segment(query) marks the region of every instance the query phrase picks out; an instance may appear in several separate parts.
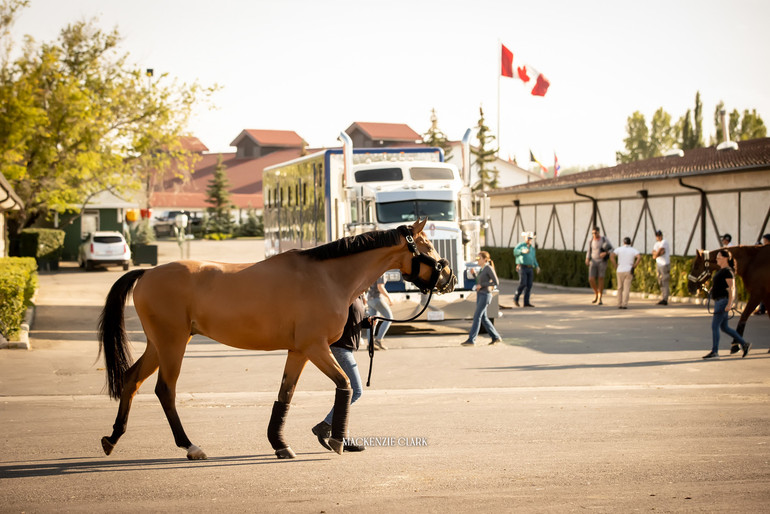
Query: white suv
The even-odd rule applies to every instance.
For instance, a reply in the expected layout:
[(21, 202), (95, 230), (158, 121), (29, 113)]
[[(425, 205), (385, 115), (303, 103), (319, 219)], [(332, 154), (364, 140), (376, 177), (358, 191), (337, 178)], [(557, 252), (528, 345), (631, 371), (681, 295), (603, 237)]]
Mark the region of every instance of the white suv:
[(78, 256), (78, 263), (80, 267), (85, 267), (86, 270), (92, 270), (96, 264), (107, 265), (122, 265), (124, 270), (128, 270), (131, 258), (131, 253), (124, 237), (120, 232), (114, 231), (98, 231), (87, 235), (81, 243)]

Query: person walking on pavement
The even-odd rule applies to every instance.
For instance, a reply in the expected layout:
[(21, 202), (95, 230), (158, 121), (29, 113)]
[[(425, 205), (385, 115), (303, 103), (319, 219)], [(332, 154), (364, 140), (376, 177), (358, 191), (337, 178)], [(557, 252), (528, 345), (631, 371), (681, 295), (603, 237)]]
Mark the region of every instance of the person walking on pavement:
[[(375, 283), (371, 285), (368, 291), (367, 298), (368, 311), (370, 316), (377, 314), (387, 319), (392, 319), (393, 315), (390, 307), (393, 303), (385, 287), (385, 279), (382, 275)], [(388, 349), (382, 342), (391, 324), (391, 321), (383, 321), (374, 336), (374, 347), (375, 351), (384, 350)]]
[(477, 294), (476, 301), (476, 308), (467, 340), (462, 343), (462, 346), (473, 346), (480, 330), (482, 324), (492, 339), (490, 346), (502, 342), (502, 339), (487, 315), (487, 309), (492, 297), (492, 292), (495, 287), (499, 285), (499, 280), (495, 271), (493, 262), (490, 257), (489, 253), (485, 251), (481, 251), (477, 257), (477, 262), (481, 269), (475, 273), (476, 283), (475, 289)]
[(727, 249), (720, 249), (717, 253), (716, 261), (719, 269), (715, 273), (712, 279), (712, 287), (709, 295), (714, 302), (712, 322), (712, 338), (713, 342), (711, 352), (704, 356), (703, 359), (711, 359), (719, 357), (718, 353), (720, 336), (720, 330), (738, 341), (743, 351), (742, 357), (746, 356), (751, 346), (750, 343), (746, 342), (738, 332), (728, 326), (728, 318), (735, 296), (735, 284), (734, 275), (729, 265), (731, 254)]
[(663, 238), (663, 234), (661, 230), (655, 230), (656, 242), (653, 247), (652, 256), (655, 260), (656, 266), (657, 281), (661, 291), (662, 298), (657, 305), (667, 305), (670, 292), (670, 247), (668, 242)]
[(592, 302), (597, 304), (602, 305), (602, 300), (604, 285), (604, 280), (607, 264), (612, 247), (609, 241), (606, 237), (602, 236), (598, 227), (594, 227), (592, 231), (592, 237), (586, 255), (586, 264), (589, 269), (589, 283), (596, 296)]
[(641, 256), (640, 252), (631, 246), (631, 240), (628, 236), (623, 239), (623, 246), (614, 249), (610, 256), (611, 261), (616, 268), (616, 272), (618, 284), (618, 309), (627, 309), (630, 293), (631, 286), (633, 279), (634, 270), (641, 260)]
[(535, 270), (540, 274), (540, 268), (536, 256), (536, 248), (534, 245), (535, 236), (533, 232), (523, 232), (522, 235), (524, 241), (518, 244), (513, 251), (515, 258), (516, 269), (520, 278), (520, 283), (514, 297), (514, 303), (520, 307), (519, 298), (524, 291), (524, 307), (535, 307), (530, 302), (531, 291), (533, 284)]
[[(362, 394), (363, 389), (362, 382), (354, 356), (354, 351), (358, 350), (360, 343), (361, 328), (371, 328), (370, 318), (364, 318), (364, 308), (362, 298), (358, 297), (349, 308), (347, 321), (341, 338), (330, 346), (332, 354), (348, 378), (352, 389), (351, 404), (355, 402)], [(317, 437), (320, 444), (328, 450), (332, 450), (328, 443), (331, 433), (331, 426), (334, 409), (333, 407), (324, 419), (310, 430)], [(363, 451), (365, 447), (353, 444), (343, 444), (343, 451), (354, 452)]]

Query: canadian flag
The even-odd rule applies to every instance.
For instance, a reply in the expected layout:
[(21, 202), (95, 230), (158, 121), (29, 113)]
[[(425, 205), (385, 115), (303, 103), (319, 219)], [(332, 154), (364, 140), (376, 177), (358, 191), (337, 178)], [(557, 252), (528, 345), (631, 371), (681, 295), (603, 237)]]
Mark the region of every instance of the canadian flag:
[(550, 83), (544, 76), (531, 66), (524, 64), (514, 66), (514, 58), (513, 54), (505, 45), (501, 45), (501, 76), (517, 79), (525, 83), (534, 80), (534, 86), (530, 93), (535, 96), (544, 96), (548, 89)]

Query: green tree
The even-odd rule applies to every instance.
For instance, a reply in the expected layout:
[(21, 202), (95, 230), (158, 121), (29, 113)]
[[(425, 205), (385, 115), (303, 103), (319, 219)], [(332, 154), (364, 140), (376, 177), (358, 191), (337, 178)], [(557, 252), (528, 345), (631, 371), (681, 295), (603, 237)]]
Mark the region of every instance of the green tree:
[(476, 163), (478, 167), (479, 180), (473, 185), (472, 190), (485, 190), (497, 188), (499, 172), (497, 169), (490, 167), (490, 163), (494, 162), (498, 149), (488, 147), (495, 141), (495, 136), (490, 133), (490, 129), (486, 126), (483, 109), (480, 105), (479, 111), (480, 113), (480, 118), (478, 122), (476, 136), (478, 140), (478, 144), (477, 148), (472, 148), (471, 153), (476, 156)]
[(704, 145), (702, 127), (702, 105), (699, 90), (695, 98), (695, 105), (691, 119), (691, 111), (688, 109), (684, 117), (679, 121), (681, 135), (680, 136), (680, 148), (686, 150), (703, 147)]
[(213, 176), (208, 185), (206, 202), (212, 205), (212, 207), (207, 207), (207, 211), (209, 215), (206, 232), (211, 233), (221, 233), (229, 235), (233, 233), (233, 225), (230, 212), (233, 207), (228, 189), (230, 184), (226, 172), (226, 166), (223, 164), (221, 155), (219, 155), (216, 167)]
[(619, 164), (661, 156), (666, 151), (672, 148), (677, 141), (679, 132), (676, 125), (672, 125), (670, 116), (661, 106), (654, 114), (648, 128), (644, 115), (637, 110), (628, 118), (626, 128), (627, 136), (624, 140), (626, 152), (616, 152), (616, 158)]
[[(767, 129), (761, 117), (757, 114), (756, 109), (749, 110), (745, 109), (742, 117), (738, 110), (736, 109), (729, 113), (728, 124), (729, 135), (731, 140), (737, 141), (761, 138), (767, 137)], [(724, 102), (720, 101), (717, 105), (714, 112), (715, 136), (710, 143), (717, 144), (724, 139), (720, 113), (724, 108)]]
[(441, 148), (444, 152), (444, 157), (445, 161), (448, 161), (451, 155), (452, 148), (447, 136), (438, 126), (437, 117), (435, 109), (432, 109), (431, 114), (431, 126), (427, 132), (422, 135), (423, 141), (428, 146)]
[[(118, 31), (104, 32), (91, 21), (82, 21), (64, 27), (56, 41), (38, 44), (28, 35), (19, 56), (11, 61), (9, 51), (4, 52), (0, 64), (0, 159), (0, 169), (24, 202), (24, 208), (10, 216), (9, 225), (12, 232), (17, 232), (53, 211), (81, 211), (95, 195), (108, 190), (118, 195), (133, 194), (145, 187), (158, 175), (169, 172), (179, 174), (194, 163), (192, 155), (184, 150), (179, 141), (194, 105), (211, 94), (216, 88), (205, 89), (197, 84), (181, 84), (162, 76), (150, 84), (142, 72), (127, 62), (127, 55), (119, 51), (120, 37)], [(0, 7), (0, 35), (4, 49), (13, 46), (8, 30), (19, 10), (28, 4), (22, 0), (4, 0)]]

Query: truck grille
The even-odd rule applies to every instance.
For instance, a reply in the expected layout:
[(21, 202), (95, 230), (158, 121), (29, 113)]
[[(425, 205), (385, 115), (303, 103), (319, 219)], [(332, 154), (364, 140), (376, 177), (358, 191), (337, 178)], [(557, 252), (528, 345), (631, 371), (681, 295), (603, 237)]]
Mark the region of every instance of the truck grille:
[(449, 261), (452, 271), (459, 276), (462, 272), (459, 265), (457, 252), (456, 241), (455, 239), (436, 239), (431, 241), (439, 255)]

